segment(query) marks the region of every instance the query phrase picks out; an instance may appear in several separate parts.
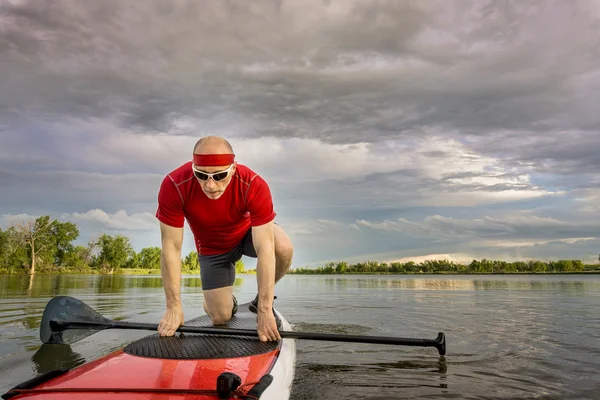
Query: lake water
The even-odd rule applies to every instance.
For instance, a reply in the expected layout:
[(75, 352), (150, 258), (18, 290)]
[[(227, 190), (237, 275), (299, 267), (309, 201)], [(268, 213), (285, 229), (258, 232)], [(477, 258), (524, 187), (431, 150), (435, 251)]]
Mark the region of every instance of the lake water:
[[(276, 306), (299, 331), (426, 338), (434, 339), (439, 331), (446, 333), (448, 350), (445, 357), (440, 357), (435, 348), (361, 344), (299, 340), (297, 344), (297, 364), (292, 399), (430, 399), (434, 398), (487, 399), (600, 399), (600, 275), (480, 276), (345, 276), (287, 275), (276, 287)], [(40, 345), (38, 330), (43, 309), (51, 296), (68, 295), (79, 298), (109, 318), (140, 322), (158, 323), (164, 311), (164, 297), (160, 276), (47, 276), (39, 275), (32, 281), (26, 276), (0, 276), (0, 392), (4, 392), (14, 385), (50, 369), (77, 365), (105, 354), (150, 333), (146, 331), (102, 331), (87, 339), (85, 345), (76, 343), (69, 348)], [(183, 276), (184, 317), (190, 319), (203, 314), (200, 281), (197, 276)], [(234, 292), (240, 302), (250, 301), (256, 295), (256, 278), (252, 275), (239, 275)]]

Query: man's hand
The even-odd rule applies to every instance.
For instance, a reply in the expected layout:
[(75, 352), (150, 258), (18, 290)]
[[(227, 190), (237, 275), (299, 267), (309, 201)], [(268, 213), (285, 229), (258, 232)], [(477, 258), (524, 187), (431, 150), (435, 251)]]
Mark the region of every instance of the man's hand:
[(257, 256), (257, 278), (258, 294), (257, 327), (258, 334), (261, 341), (275, 341), (281, 339), (273, 312), (272, 304), (274, 296), (275, 272), (276, 265), (273, 222), (272, 221), (265, 224), (252, 227), (252, 238)]
[(267, 341), (274, 341), (281, 340), (281, 337), (279, 333), (274, 315), (272, 310), (267, 311), (263, 311), (259, 310), (257, 314), (257, 330), (260, 340), (264, 342)]
[(163, 316), (158, 326), (158, 332), (160, 336), (173, 336), (176, 331), (180, 325), (184, 324), (184, 316), (182, 308), (178, 307), (168, 307)]
[(161, 275), (166, 298), (166, 310), (158, 326), (158, 333), (162, 336), (172, 336), (179, 327), (184, 322), (184, 318), (181, 303), (180, 289), (181, 271), (181, 249), (183, 238), (183, 228), (172, 227), (160, 221), (161, 237), (162, 245), (160, 262), (161, 266)]

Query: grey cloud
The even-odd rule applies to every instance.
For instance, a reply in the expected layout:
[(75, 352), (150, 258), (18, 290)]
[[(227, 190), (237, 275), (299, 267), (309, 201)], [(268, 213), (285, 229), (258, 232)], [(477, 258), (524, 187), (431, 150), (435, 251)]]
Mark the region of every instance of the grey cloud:
[[(501, 184), (488, 185), (480, 184), (449, 184), (435, 185), (438, 187), (448, 192), (458, 193), (467, 191), (474, 193), (495, 192), (518, 191), (530, 191), (535, 189), (530, 183), (503, 183)], [(480, 177), (485, 177), (487, 174), (481, 174)]]
[(516, 258), (526, 257), (536, 259), (577, 259), (582, 260), (586, 263), (595, 264), (598, 262), (598, 248), (600, 248), (600, 239), (582, 240), (572, 243), (558, 242), (551, 242), (528, 247), (519, 248), (515, 253)]
[[(596, 32), (600, 14), (595, 1), (463, 2), (434, 1), (424, 2), (258, 1), (162, 1), (150, 2), (2, 2), (0, 10), (0, 140), (0, 185), (3, 189), (2, 212), (85, 212), (96, 207), (106, 211), (153, 212), (164, 160), (148, 170), (157, 175), (116, 175), (66, 171), (82, 164), (84, 171), (97, 170), (119, 172), (143, 169), (147, 164), (134, 158), (104, 164), (87, 162), (71, 150), (87, 150), (107, 137), (104, 131), (87, 129), (76, 120), (91, 124), (104, 120), (106, 130), (197, 135), (210, 133), (242, 137), (311, 137), (334, 143), (374, 143), (373, 149), (387, 154), (384, 141), (435, 135), (457, 138), (476, 152), (498, 158), (506, 168), (505, 178), (516, 178), (524, 171), (533, 173), (533, 183), (463, 184), (452, 180), (491, 176), (484, 172), (453, 173), (434, 179), (423, 177), (422, 171), (409, 169), (353, 179), (330, 180), (298, 186), (288, 181), (271, 183), (278, 208), (283, 216), (334, 219), (395, 219), (409, 207), (446, 206), (445, 195), (464, 198), (464, 206), (475, 203), (466, 192), (494, 195), (507, 190), (526, 192), (541, 187), (578, 188), (600, 187), (599, 127), (600, 77), (600, 39)], [(572, 223), (541, 231), (517, 224), (495, 222), (490, 226), (473, 226), (466, 217), (464, 229), (439, 222), (435, 227), (475, 238), (480, 233), (488, 236), (561, 238), (573, 234), (594, 234), (594, 227)], [(377, 236), (377, 251), (387, 251), (394, 246), (418, 248), (420, 239), (391, 237)], [(340, 239), (334, 250), (368, 251), (372, 244), (354, 231), (351, 243)], [(44, 155), (32, 160), (27, 150), (30, 145), (46, 150)], [(423, 249), (438, 239), (427, 236)], [(424, 154), (444, 158), (445, 152)], [(307, 238), (308, 253), (314, 244)]]
[[(599, 123), (593, 100), (600, 80), (588, 74), (597, 64), (599, 38), (595, 35), (593, 3), (578, 2), (578, 8), (561, 2), (493, 3), (403, 3), (382, 1), (374, 3), (306, 2), (151, 2), (125, 6), (116, 2), (55, 3), (27, 2), (3, 5), (0, 48), (5, 56), (0, 72), (12, 78), (2, 84), (0, 110), (5, 118), (34, 116), (59, 119), (67, 115), (108, 118), (123, 126), (150, 131), (168, 131), (178, 116), (194, 117), (202, 127), (248, 136), (312, 136), (335, 142), (373, 141), (417, 133), (427, 127), (484, 134), (496, 129), (596, 129)], [(359, 63), (371, 63), (357, 69)]]
[(532, 174), (538, 183), (547, 187), (555, 187), (561, 190), (574, 190), (600, 187), (600, 153), (596, 150), (600, 148), (600, 134), (596, 131), (585, 132), (577, 131), (564, 131), (562, 132), (548, 132), (539, 135), (532, 135), (524, 132), (514, 133), (502, 133), (493, 137), (479, 138), (473, 139), (469, 145), (476, 151), (489, 156), (498, 157), (499, 161), (507, 170), (514, 169)]
[(0, 187), (2, 187), (2, 213), (18, 214), (23, 213), (38, 215), (48, 213), (56, 214), (60, 213), (87, 212), (92, 209), (98, 208), (109, 213), (125, 210), (130, 213), (145, 212), (154, 213), (156, 209), (156, 201), (158, 190), (164, 175), (138, 174), (128, 174), (118, 175), (64, 171), (46, 171), (40, 170), (17, 172), (6, 170), (0, 170)]
[[(302, 5), (286, 4), (278, 7), (272, 2), (246, 4), (223, 2), (164, 2), (129, 7), (113, 2), (80, 4), (64, 3), (60, 5), (32, 2), (15, 5), (5, 4), (3, 12), (6, 30), (0, 38), (0, 48), (8, 57), (1, 71), (13, 76), (1, 92), (17, 94), (1, 99), (0, 106), (8, 111), (27, 110), (31, 113), (41, 112), (55, 118), (68, 115), (114, 118), (122, 124), (152, 130), (168, 130), (173, 113), (210, 121), (218, 114), (230, 111), (244, 119), (262, 121), (261, 115), (269, 114), (286, 103), (296, 105), (306, 97), (319, 98), (318, 92), (311, 95), (310, 86), (317, 86), (316, 77), (291, 75), (289, 87), (276, 74), (265, 79), (242, 73), (240, 66), (273, 61), (285, 68), (293, 67), (308, 55), (316, 66), (329, 64), (336, 56), (335, 51), (356, 51), (380, 42), (402, 42), (417, 30), (417, 13), (406, 6), (365, 7), (359, 3), (350, 9), (347, 16), (354, 23), (348, 26), (345, 20), (317, 26), (321, 21), (312, 21), (310, 4)], [(368, 24), (382, 15), (386, 21), (357, 34), (353, 24)], [(291, 19), (301, 19), (297, 31), (290, 25)], [(390, 28), (399, 36), (394, 39), (385, 39)], [(317, 12), (325, 10), (317, 3), (311, 6)], [(299, 88), (304, 79), (309, 90)], [(334, 83), (332, 90), (346, 91)], [(152, 33), (143, 33), (149, 25), (153, 27)], [(404, 22), (399, 29), (396, 20)]]
[(566, 259), (575, 260), (581, 260), (585, 263), (594, 264), (598, 262), (598, 253), (597, 249), (600, 244), (600, 239), (580, 240), (568, 243), (563, 241), (553, 241), (532, 245), (519, 245), (502, 247), (494, 246), (470, 246), (463, 250), (474, 259), (500, 259), (510, 261), (521, 261), (529, 259), (540, 260), (562, 260)]
[(426, 218), (421, 222), (409, 221), (403, 218), (393, 221), (373, 222), (361, 220), (357, 222), (359, 226), (382, 230), (402, 232), (419, 237), (447, 239), (454, 242), (460, 242), (466, 239), (475, 242), (485, 239), (502, 239), (509, 240), (528, 239), (542, 241), (561, 239), (600, 237), (600, 226), (598, 221), (582, 220), (576, 221), (573, 215), (569, 221), (536, 216), (510, 217), (484, 217), (473, 219), (450, 218), (435, 215)]
[[(361, 177), (338, 180), (331, 179), (311, 184), (296, 185), (277, 182), (271, 183), (273, 195), (288, 207), (295, 210), (305, 208), (315, 212), (322, 213), (321, 217), (327, 218), (327, 214), (337, 209), (353, 210), (355, 215), (369, 214), (379, 208), (398, 209), (405, 207), (445, 206), (456, 205), (457, 199), (462, 199), (465, 205), (492, 202), (502, 203), (501, 197), (496, 201), (483, 199), (483, 194), (496, 194), (505, 191), (529, 191), (534, 192), (540, 190), (531, 184), (519, 182), (488, 185), (452, 182), (448, 181), (449, 177), (459, 175), (450, 175), (439, 178), (427, 178), (421, 171), (408, 169), (382, 173), (371, 174)], [(486, 177), (486, 173), (474, 175)], [(471, 174), (460, 174), (465, 177)], [(546, 194), (540, 193), (540, 197)], [(449, 199), (449, 195), (455, 196)], [(515, 196), (514, 201), (519, 200)]]

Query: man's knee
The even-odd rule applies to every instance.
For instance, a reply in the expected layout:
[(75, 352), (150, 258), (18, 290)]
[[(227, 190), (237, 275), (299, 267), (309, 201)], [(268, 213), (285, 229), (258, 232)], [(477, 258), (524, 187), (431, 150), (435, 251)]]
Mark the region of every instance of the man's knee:
[(204, 307), (207, 314), (211, 319), (213, 325), (222, 325), (231, 319), (234, 305), (233, 300), (232, 289), (229, 285), (229, 287), (207, 290), (204, 294)]
[(287, 241), (280, 244), (276, 250), (276, 256), (277, 260), (281, 265), (281, 267), (285, 267), (286, 269), (290, 267), (293, 259), (294, 249), (292, 243)]
[(280, 226), (276, 224), (274, 229), (275, 243), (275, 253), (277, 258), (283, 260), (290, 262), (292, 258), (294, 250), (290, 237), (287, 234)]
[(228, 310), (220, 309), (215, 312), (214, 312), (209, 315), (214, 326), (215, 325), (222, 325), (224, 324), (231, 319), (232, 315), (232, 309)]

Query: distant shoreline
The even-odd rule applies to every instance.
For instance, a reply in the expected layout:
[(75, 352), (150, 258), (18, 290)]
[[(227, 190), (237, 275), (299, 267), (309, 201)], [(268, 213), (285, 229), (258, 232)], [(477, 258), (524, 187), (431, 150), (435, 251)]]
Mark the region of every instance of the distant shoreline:
[[(123, 235), (110, 235), (103, 233), (85, 245), (75, 245), (71, 243), (79, 237), (79, 230), (74, 222), (63, 222), (51, 219), (50, 214), (25, 222), (12, 224), (5, 230), (0, 229), (0, 275), (22, 275), (26, 276), (67, 274), (112, 276), (117, 275), (141, 275), (160, 276), (161, 260), (161, 248), (157, 246), (143, 248), (138, 252), (133, 249), (130, 238)], [(420, 262), (381, 261), (369, 260), (353, 263), (346, 261), (330, 261), (319, 267), (294, 266), (287, 274), (296, 275), (368, 275), (420, 276), (424, 274), (451, 275), (523, 275), (556, 274), (591, 274), (600, 273), (600, 265), (595, 260), (584, 263), (583, 259), (536, 260), (510, 261), (487, 259), (474, 259), (467, 264), (444, 259), (428, 258)], [(195, 250), (181, 256), (181, 272), (185, 274), (200, 274), (199, 256)], [(256, 269), (246, 270), (241, 259), (234, 264), (236, 273), (256, 274)]]
[(522, 275), (577, 275), (596, 274), (600, 274), (600, 270), (596, 270), (594, 271), (582, 271), (560, 272), (456, 272), (458, 271), (448, 272), (444, 271), (438, 272), (429, 272), (391, 273), (362, 272), (350, 273), (304, 273), (288, 274), (297, 276), (306, 275), (319, 275), (326, 276), (330, 275), (343, 276), (347, 275), (350, 276), (365, 275), (376, 276), (413, 276), (436, 275)]
[[(397, 273), (387, 272), (353, 272), (339, 273), (335, 272), (331, 273), (316, 272), (312, 273), (307, 272), (297, 273), (288, 273), (288, 275), (294, 275), (298, 276), (305, 275), (316, 276), (314, 275), (329, 276), (414, 276), (437, 275), (515, 275), (523, 276), (526, 275), (588, 275), (600, 274), (600, 270), (590, 270), (592, 271), (548, 272), (468, 272), (449, 271), (427, 272), (401, 272)], [(161, 270), (142, 269), (142, 270), (125, 271), (121, 270), (112, 274), (104, 274), (97, 271), (78, 272), (65, 270), (50, 272), (46, 271), (42, 272), (36, 272), (34, 276), (65, 275), (87, 275), (110, 276), (161, 276)], [(25, 272), (17, 273), (0, 273), (0, 276), (32, 276)], [(255, 269), (243, 272), (237, 272), (236, 275), (256, 275)], [(199, 271), (182, 271), (182, 275), (196, 274), (200, 277)]]

